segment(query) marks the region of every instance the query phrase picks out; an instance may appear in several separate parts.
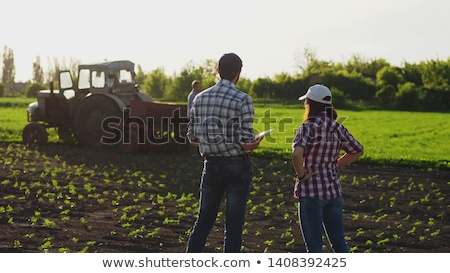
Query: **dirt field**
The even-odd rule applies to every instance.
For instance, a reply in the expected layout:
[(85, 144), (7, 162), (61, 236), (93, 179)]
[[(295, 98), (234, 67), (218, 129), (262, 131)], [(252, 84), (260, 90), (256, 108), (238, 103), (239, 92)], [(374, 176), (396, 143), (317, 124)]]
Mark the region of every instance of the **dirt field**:
[[(202, 165), (202, 158), (190, 156), (187, 152), (167, 153), (154, 151), (149, 153), (136, 155), (124, 155), (116, 151), (85, 149), (58, 144), (37, 148), (28, 148), (20, 144), (10, 144), (2, 143), (0, 149), (2, 154), (0, 176), (0, 252), (93, 252), (110, 253), (114, 252), (147, 253), (157, 252), (172, 253), (185, 251), (189, 231), (194, 222), (198, 205), (198, 188)], [(345, 224), (348, 241), (353, 252), (450, 252), (449, 194), (450, 190), (450, 171), (431, 171), (355, 164), (341, 171), (345, 202)], [(289, 155), (284, 158), (267, 158), (253, 157), (255, 176), (249, 201), (242, 252), (269, 252), (274, 253), (305, 252), (297, 217), (296, 202), (292, 195), (293, 181)], [(205, 252), (222, 252), (224, 215), (220, 214), (216, 224), (209, 237)], [(324, 245), (325, 252), (330, 252), (329, 245)]]

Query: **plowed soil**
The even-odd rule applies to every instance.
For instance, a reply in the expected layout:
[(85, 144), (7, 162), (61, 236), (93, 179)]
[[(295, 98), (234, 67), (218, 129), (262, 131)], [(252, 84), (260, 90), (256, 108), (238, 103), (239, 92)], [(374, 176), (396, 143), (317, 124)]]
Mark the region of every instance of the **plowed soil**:
[[(88, 149), (60, 144), (51, 144), (41, 147), (27, 147), (21, 144), (2, 143), (0, 148), (2, 156), (0, 174), (0, 252), (80, 252), (177, 253), (185, 251), (188, 235), (195, 220), (198, 206), (198, 190), (203, 160), (198, 156), (192, 156), (185, 150), (154, 150), (134, 155), (126, 154), (110, 149)], [(345, 201), (345, 226), (348, 242), (353, 252), (450, 252), (449, 191), (450, 172), (381, 166), (362, 165), (357, 163), (340, 171)], [(293, 171), (288, 153), (285, 158), (252, 157), (255, 172), (249, 199), (242, 252), (269, 252), (274, 253), (305, 252), (297, 217), (296, 200), (292, 197)], [(209, 236), (205, 252), (222, 252), (224, 215), (219, 214), (216, 224)], [(324, 252), (330, 252), (330, 245), (324, 245)]]

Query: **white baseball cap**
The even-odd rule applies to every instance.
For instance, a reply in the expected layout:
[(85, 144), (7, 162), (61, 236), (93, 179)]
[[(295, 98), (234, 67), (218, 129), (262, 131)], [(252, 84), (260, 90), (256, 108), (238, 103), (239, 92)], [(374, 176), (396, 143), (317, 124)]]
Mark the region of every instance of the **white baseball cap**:
[(331, 92), (329, 88), (323, 85), (319, 84), (315, 84), (308, 89), (306, 94), (300, 97), (299, 96), (299, 100), (303, 100), (307, 98), (314, 101), (321, 103), (327, 104), (331, 104), (332, 102), (331, 100), (332, 96)]

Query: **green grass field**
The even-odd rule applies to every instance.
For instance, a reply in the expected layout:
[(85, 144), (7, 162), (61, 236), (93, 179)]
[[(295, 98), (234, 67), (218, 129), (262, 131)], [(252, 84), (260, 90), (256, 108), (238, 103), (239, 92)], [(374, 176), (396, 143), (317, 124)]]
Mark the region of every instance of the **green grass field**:
[[(338, 118), (361, 143), (365, 149), (365, 153), (360, 160), (367, 162), (383, 164), (446, 168), (450, 168), (450, 144), (449, 140), (450, 132), (450, 113), (412, 112), (388, 111), (354, 111), (338, 110)], [(302, 123), (304, 110), (300, 103), (297, 109), (289, 107), (274, 106), (256, 107), (256, 116), (261, 118), (255, 123), (255, 129), (262, 131), (273, 127), (277, 129), (271, 133), (262, 144), (260, 148), (273, 150), (277, 153), (289, 153), (291, 149), (291, 142), (297, 128)], [(269, 113), (271, 125), (267, 124)]]
[[(388, 111), (376, 111), (372, 110), (358, 111), (338, 110), (338, 118), (361, 143), (365, 147), (365, 152), (360, 161), (365, 163), (387, 165), (398, 165), (428, 168), (450, 169), (450, 113), (414, 112)], [(296, 130), (302, 121), (304, 110), (302, 104), (284, 104), (255, 103), (256, 118), (255, 123), (255, 130), (259, 132), (272, 128), (276, 128), (265, 139), (255, 153), (260, 154), (273, 155), (290, 158), (291, 142)], [(35, 99), (13, 98), (0, 98), (0, 142), (20, 142), (22, 130), (27, 123), (26, 108)], [(49, 141), (57, 141), (51, 131)]]

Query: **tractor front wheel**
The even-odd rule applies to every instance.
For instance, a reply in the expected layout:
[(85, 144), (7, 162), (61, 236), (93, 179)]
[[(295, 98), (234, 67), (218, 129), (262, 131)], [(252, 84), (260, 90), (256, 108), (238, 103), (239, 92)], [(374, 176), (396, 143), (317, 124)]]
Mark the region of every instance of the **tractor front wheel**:
[(43, 145), (47, 144), (48, 140), (48, 135), (46, 129), (46, 127), (42, 124), (35, 122), (29, 122), (24, 128), (22, 133), (22, 137), (23, 141), (25, 144), (38, 145)]

